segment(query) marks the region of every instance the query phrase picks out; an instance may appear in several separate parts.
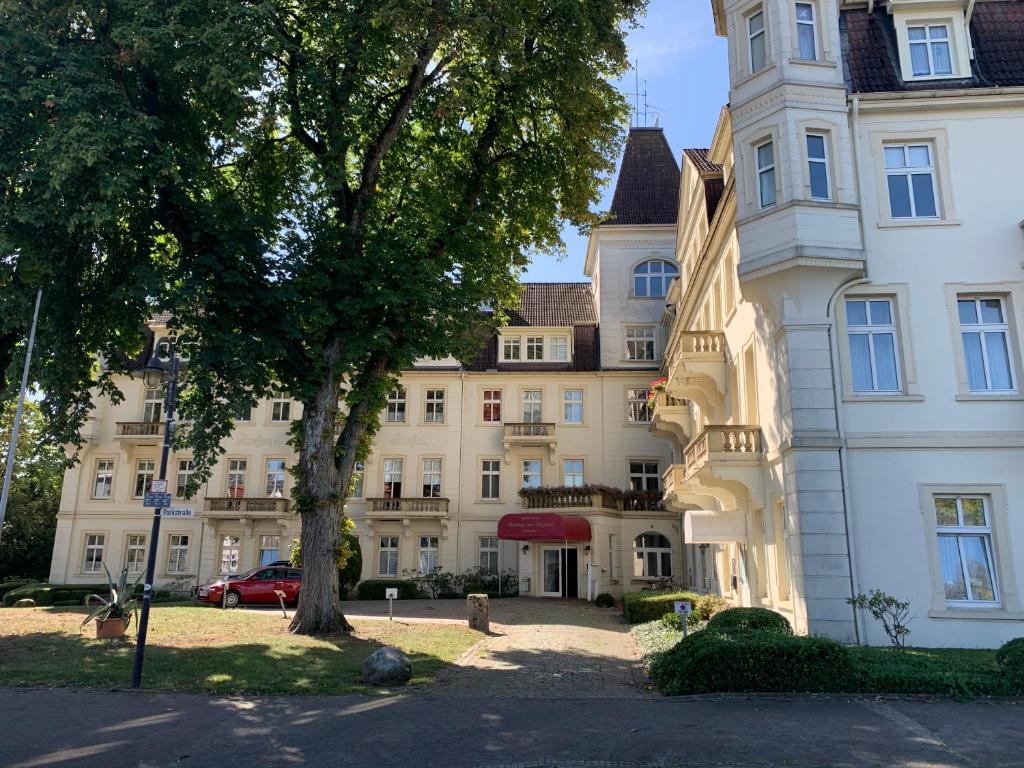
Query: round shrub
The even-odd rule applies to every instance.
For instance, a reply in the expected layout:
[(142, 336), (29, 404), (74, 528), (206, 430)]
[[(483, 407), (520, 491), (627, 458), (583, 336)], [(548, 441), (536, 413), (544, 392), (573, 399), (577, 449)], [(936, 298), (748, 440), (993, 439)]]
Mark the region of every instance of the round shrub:
[(706, 630), (722, 633), (745, 633), (755, 631), (775, 632), (792, 635), (793, 631), (787, 619), (780, 614), (765, 608), (731, 608), (716, 614), (708, 622)]
[(996, 659), (1001, 671), (1009, 680), (1018, 693), (1024, 693), (1024, 636), (1008, 641), (997, 650)]
[(660, 622), (666, 628), (681, 632), (683, 628), (682, 623), (682, 619), (681, 615), (674, 613), (666, 613), (661, 617)]
[(844, 646), (828, 638), (795, 636), (777, 631), (754, 630), (745, 634), (720, 633), (707, 629), (690, 635), (653, 660), (650, 669), (652, 678), (663, 694), (674, 695), (725, 692), (841, 692), (858, 690), (857, 676), (848, 651)]
[(605, 592), (597, 595), (595, 599), (595, 605), (598, 607), (613, 607), (615, 603), (613, 596), (609, 593)]

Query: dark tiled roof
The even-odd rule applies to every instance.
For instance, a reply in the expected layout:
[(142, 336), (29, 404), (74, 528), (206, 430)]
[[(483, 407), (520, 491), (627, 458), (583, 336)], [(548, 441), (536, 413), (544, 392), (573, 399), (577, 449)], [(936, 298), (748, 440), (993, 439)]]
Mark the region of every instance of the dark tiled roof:
[(505, 363), (498, 363), (498, 340), (496, 335), (490, 336), (484, 347), (474, 360), (466, 364), (466, 370), (473, 372), (493, 371), (504, 372), (576, 372), (600, 370), (599, 334), (597, 325), (584, 324), (573, 327), (574, 339), (572, 361), (568, 363), (539, 363), (535, 362)]
[(904, 82), (901, 76), (895, 26), (892, 19), (884, 8), (877, 8), (870, 14), (865, 8), (842, 11), (840, 24), (844, 55), (845, 76), (850, 90), (857, 93), (949, 89), (969, 87), (975, 88), (1024, 85), (1024, 0), (1002, 0), (998, 2), (980, 2), (975, 5), (971, 23), (971, 36), (975, 54), (970, 78)]
[(683, 150), (684, 154), (690, 161), (701, 175), (708, 174), (721, 174), (723, 169), (720, 164), (712, 162), (709, 158), (710, 149), (705, 148), (689, 148)]
[(680, 170), (661, 128), (632, 127), (629, 133), (615, 188), (611, 209), (611, 216), (603, 225), (632, 225), (675, 224), (677, 217)]
[(593, 324), (598, 322), (591, 283), (522, 283), (519, 306), (506, 309), (509, 326), (537, 326), (562, 327), (580, 324)]

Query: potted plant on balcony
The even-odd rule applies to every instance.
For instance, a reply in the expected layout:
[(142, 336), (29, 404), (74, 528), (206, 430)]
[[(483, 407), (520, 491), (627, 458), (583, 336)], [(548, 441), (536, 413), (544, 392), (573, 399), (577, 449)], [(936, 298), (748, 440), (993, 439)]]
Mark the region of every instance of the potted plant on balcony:
[(653, 407), (658, 396), (658, 394), (665, 391), (667, 387), (667, 377), (661, 377), (651, 382), (648, 397), (648, 405)]
[(93, 594), (87, 595), (84, 601), (87, 606), (97, 606), (82, 622), (82, 627), (91, 622), (95, 622), (97, 639), (116, 639), (124, 636), (131, 621), (132, 615), (137, 612), (138, 602), (134, 595), (135, 589), (142, 574), (129, 585), (127, 566), (123, 569), (116, 585), (108, 569), (104, 566), (108, 579), (110, 593), (108, 597)]

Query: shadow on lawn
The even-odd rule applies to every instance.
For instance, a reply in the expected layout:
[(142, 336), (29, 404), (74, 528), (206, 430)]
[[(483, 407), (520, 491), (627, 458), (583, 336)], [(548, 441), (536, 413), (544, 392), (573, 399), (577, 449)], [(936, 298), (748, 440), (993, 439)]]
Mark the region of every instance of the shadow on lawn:
[[(184, 647), (162, 645), (151, 637), (147, 647), (143, 686), (150, 690), (236, 694), (330, 694), (384, 691), (363, 684), (359, 679), (362, 660), (382, 644), (372, 640), (346, 637), (320, 638), (318, 645), (291, 644), (285, 635), (280, 642), (243, 642), (236, 645)], [(134, 638), (117, 641), (99, 641), (88, 636), (89, 628), (80, 636), (59, 632), (35, 632), (7, 638), (0, 653), (0, 667), (4, 669), (3, 684), (8, 687), (48, 686), (78, 686), (113, 689), (129, 687), (135, 651)], [(414, 668), (413, 685), (430, 682), (448, 662), (427, 653), (408, 652)]]

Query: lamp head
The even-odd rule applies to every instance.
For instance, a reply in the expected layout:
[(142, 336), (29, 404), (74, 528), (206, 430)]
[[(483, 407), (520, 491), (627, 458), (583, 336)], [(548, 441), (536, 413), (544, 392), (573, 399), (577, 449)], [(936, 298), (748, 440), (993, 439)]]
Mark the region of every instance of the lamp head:
[(163, 364), (155, 354), (143, 367), (135, 373), (142, 379), (146, 387), (152, 389), (156, 389), (163, 385), (166, 375), (166, 371)]

